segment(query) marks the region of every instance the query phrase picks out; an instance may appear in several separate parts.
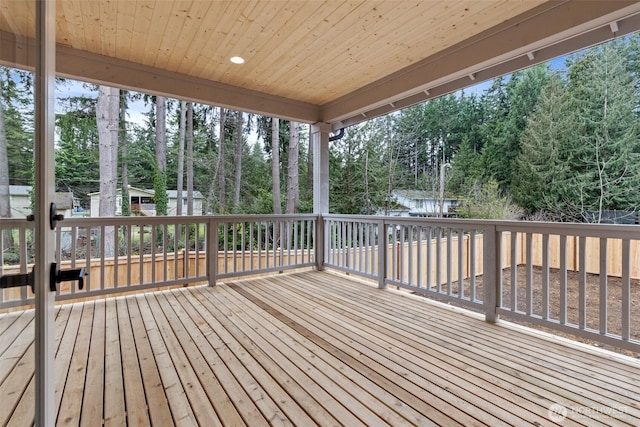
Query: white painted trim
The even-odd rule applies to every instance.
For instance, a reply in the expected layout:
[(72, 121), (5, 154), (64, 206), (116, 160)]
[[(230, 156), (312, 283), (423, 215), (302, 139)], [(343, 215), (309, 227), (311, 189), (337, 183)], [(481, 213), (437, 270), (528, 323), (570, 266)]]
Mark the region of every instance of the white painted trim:
[(332, 129), (328, 123), (316, 123), (311, 126), (310, 134), (314, 157), (313, 170), (313, 190), (314, 214), (325, 214), (329, 212), (329, 134)]
[[(618, 37), (640, 30), (640, 2), (629, 1), (593, 2), (581, 2), (572, 0), (563, 2), (549, 2), (460, 44), (452, 47), (322, 106), (323, 112), (322, 120), (326, 122), (342, 121), (347, 125), (352, 125), (377, 116), (421, 102), (506, 74)], [(613, 35), (609, 24), (616, 21), (620, 31)], [(535, 60), (530, 59), (530, 52), (535, 52)], [(477, 78), (473, 81), (468, 77), (472, 74)], [(395, 107), (390, 109), (390, 103), (394, 103)]]
[[(58, 45), (56, 55), (57, 67), (56, 72), (58, 76), (115, 87), (217, 106), (307, 123), (317, 122), (321, 115), (319, 106), (291, 99), (186, 75), (154, 68), (131, 62), (79, 50), (63, 45)], [(30, 52), (34, 47), (34, 41), (26, 38), (17, 39), (10, 33), (0, 31), (0, 63), (32, 70), (34, 65), (23, 52)]]
[(35, 267), (35, 426), (53, 426), (56, 418), (55, 399), (54, 350), (54, 301), (55, 293), (50, 292), (49, 285), (50, 264), (54, 259), (54, 231), (50, 229), (49, 206), (53, 198), (54, 190), (54, 128), (55, 112), (54, 108), (55, 74), (55, 62), (56, 0), (35, 0), (36, 9), (36, 29), (35, 88), (35, 144), (34, 148), (35, 166)]

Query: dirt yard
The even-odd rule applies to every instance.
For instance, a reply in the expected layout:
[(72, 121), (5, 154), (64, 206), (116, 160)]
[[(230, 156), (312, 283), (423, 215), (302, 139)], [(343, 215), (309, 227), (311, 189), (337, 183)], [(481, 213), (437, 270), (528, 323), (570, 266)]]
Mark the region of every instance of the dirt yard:
[[(622, 287), (620, 278), (609, 276), (608, 280), (607, 293), (607, 324), (608, 332), (619, 335), (622, 329)], [(600, 276), (592, 274), (587, 274), (586, 317), (586, 326), (590, 329), (599, 330)], [(579, 273), (570, 271), (568, 275), (567, 292), (567, 322), (573, 324), (579, 324)], [(631, 296), (630, 319), (631, 337), (640, 341), (640, 280), (631, 280)], [(560, 285), (559, 270), (551, 269), (549, 275), (549, 318), (557, 320), (560, 315)], [(589, 340), (520, 321), (503, 316), (507, 320), (599, 347), (631, 356), (640, 359), (640, 353), (633, 352), (609, 345), (605, 345)], [(541, 316), (543, 309), (542, 269), (534, 266), (533, 270), (532, 293), (532, 314)], [(516, 303), (518, 311), (526, 311), (526, 269), (523, 265), (517, 268), (516, 286), (517, 292), (517, 299)], [(503, 287), (502, 306), (511, 309), (511, 269), (504, 269), (503, 274)], [(478, 298), (482, 298), (483, 289), (482, 284), (482, 276), (476, 276)], [(465, 280), (465, 295), (468, 295), (468, 280)], [(452, 292), (457, 292), (458, 284), (454, 282)]]

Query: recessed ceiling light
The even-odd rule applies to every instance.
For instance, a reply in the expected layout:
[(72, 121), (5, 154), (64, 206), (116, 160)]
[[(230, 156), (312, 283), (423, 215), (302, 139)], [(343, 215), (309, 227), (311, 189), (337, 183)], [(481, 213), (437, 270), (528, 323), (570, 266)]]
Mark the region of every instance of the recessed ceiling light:
[(230, 61), (235, 64), (242, 64), (245, 62), (244, 58), (238, 56), (234, 56), (230, 58)]

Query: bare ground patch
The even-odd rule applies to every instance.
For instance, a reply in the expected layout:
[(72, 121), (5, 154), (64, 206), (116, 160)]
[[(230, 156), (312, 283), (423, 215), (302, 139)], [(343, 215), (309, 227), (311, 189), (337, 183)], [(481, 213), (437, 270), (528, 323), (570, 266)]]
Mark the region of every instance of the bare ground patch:
[[(621, 335), (623, 320), (623, 289), (621, 277), (608, 276), (606, 288), (607, 332), (617, 335)], [(600, 276), (595, 274), (586, 274), (586, 307), (585, 316), (586, 328), (599, 330), (601, 291)], [(580, 307), (580, 272), (568, 271), (567, 276), (567, 298), (566, 307), (567, 323), (579, 325)], [(548, 318), (559, 321), (561, 312), (561, 278), (559, 269), (550, 269), (548, 285)], [(640, 359), (640, 353), (601, 343), (571, 334), (561, 332), (535, 324), (503, 316), (508, 321), (569, 338), (578, 341), (634, 357)], [(543, 271), (541, 267), (533, 267), (531, 273), (531, 314), (542, 317), (544, 304)], [(632, 339), (640, 340), (640, 280), (632, 279), (630, 289), (630, 334)], [(526, 266), (518, 266), (516, 277), (516, 310), (522, 312), (527, 312), (527, 278), (528, 274)], [(502, 277), (503, 283), (502, 308), (512, 309), (512, 275), (511, 268), (503, 269)], [(483, 276), (476, 276), (476, 291), (479, 299), (483, 298)], [(465, 296), (469, 296), (469, 279), (464, 281)], [(453, 282), (452, 293), (458, 293), (458, 282)], [(441, 287), (446, 292), (447, 284)]]

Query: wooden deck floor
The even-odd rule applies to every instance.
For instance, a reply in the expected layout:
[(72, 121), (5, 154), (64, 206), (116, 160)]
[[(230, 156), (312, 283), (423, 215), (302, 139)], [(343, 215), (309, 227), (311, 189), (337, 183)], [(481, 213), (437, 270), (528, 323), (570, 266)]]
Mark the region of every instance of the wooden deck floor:
[[(222, 284), (214, 288), (196, 287), (63, 305), (56, 311), (56, 400), (59, 425), (223, 425), (227, 426), (296, 425), (343, 425), (347, 426), (410, 425), (553, 425), (553, 419), (564, 425), (640, 425), (640, 362), (601, 352), (587, 350), (514, 327), (488, 324), (476, 316), (396, 292), (380, 290), (334, 273), (307, 272)], [(33, 419), (33, 310), (0, 315), (0, 425), (30, 425)]]

